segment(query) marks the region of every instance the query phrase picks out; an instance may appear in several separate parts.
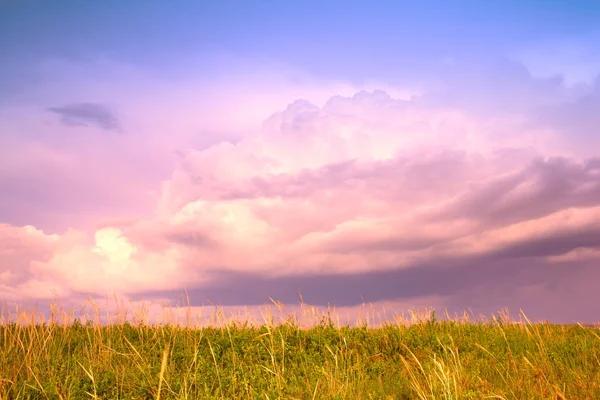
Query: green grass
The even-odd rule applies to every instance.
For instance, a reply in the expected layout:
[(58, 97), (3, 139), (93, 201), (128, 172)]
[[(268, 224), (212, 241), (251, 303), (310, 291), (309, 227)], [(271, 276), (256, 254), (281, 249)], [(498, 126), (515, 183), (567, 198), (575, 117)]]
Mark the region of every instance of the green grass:
[(436, 321), (434, 317), (408, 325), (402, 323), (355, 327), (341, 326), (327, 316), (319, 316), (311, 328), (302, 327), (292, 318), (282, 324), (265, 323), (259, 326), (231, 322), (212, 327), (193, 328), (174, 324), (152, 325), (141, 323), (120, 322), (104, 325), (65, 318), (58, 323), (53, 319), (40, 323), (34, 315), (13, 318), (4, 312), (0, 330), (0, 399), (86, 399), (394, 399), (600, 399), (600, 330), (592, 327), (523, 323), (514, 323), (498, 317), (488, 322)]

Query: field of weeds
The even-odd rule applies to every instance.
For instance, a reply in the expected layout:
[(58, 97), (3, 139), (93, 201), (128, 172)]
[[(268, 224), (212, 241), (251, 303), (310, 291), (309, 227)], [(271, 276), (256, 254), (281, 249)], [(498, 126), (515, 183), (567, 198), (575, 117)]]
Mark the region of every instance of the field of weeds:
[(36, 313), (10, 312), (4, 308), (0, 328), (0, 399), (384, 399), (600, 399), (600, 329), (592, 326), (530, 323), (525, 316), (518, 322), (496, 317), (489, 321), (448, 320), (436, 321), (434, 312), (425, 318), (387, 323), (374, 327), (366, 323), (351, 327), (336, 323), (332, 315), (313, 315), (313, 326), (301, 326), (293, 316), (278, 324), (268, 317), (259, 325), (229, 321), (212, 326), (193, 326), (189, 324), (149, 324), (139, 320), (105, 323), (71, 318), (66, 314), (54, 313), (44, 321)]

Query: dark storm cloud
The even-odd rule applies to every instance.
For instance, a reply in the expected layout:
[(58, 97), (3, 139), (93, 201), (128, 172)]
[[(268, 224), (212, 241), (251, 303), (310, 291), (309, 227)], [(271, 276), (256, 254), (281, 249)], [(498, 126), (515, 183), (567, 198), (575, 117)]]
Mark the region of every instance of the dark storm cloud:
[[(600, 271), (594, 263), (547, 263), (540, 260), (495, 260), (489, 257), (466, 261), (431, 265), (421, 265), (406, 269), (346, 275), (320, 275), (271, 278), (251, 273), (232, 272), (215, 274), (213, 281), (205, 286), (187, 289), (190, 305), (197, 306), (212, 304), (223, 306), (259, 306), (270, 303), (270, 297), (289, 305), (298, 304), (301, 294), (304, 302), (311, 305), (344, 307), (383, 301), (407, 301), (429, 296), (445, 296), (444, 306), (451, 314), (470, 309), (487, 316), (507, 306), (514, 316), (521, 308), (532, 318), (571, 322), (575, 319), (590, 322), (600, 319), (593, 319), (594, 302), (586, 301), (593, 292), (593, 287), (584, 282), (592, 282), (600, 277)], [(178, 301), (182, 299), (182, 291), (167, 291), (138, 294), (143, 298), (153, 297), (168, 298)], [(530, 288), (542, 290), (547, 299), (528, 296)], [(563, 309), (554, 309), (561, 304)], [(564, 299), (565, 293), (571, 294)]]
[[(224, 306), (249, 305), (261, 305), (269, 302), (269, 297), (291, 304), (299, 302), (299, 292), (307, 303), (317, 305), (355, 306), (364, 302), (407, 300), (437, 296), (447, 297), (445, 305), (456, 313), (469, 307), (487, 315), (509, 305), (518, 313), (518, 307), (522, 307), (543, 319), (556, 318), (560, 320), (589, 319), (594, 305), (584, 300), (594, 290), (585, 283), (600, 277), (600, 269), (590, 261), (549, 262), (545, 258), (563, 254), (578, 248), (600, 249), (600, 228), (591, 225), (543, 232), (521, 240), (492, 248), (482, 254), (440, 254), (432, 261), (401, 269), (350, 274), (315, 274), (281, 277), (267, 277), (259, 274), (211, 270), (211, 284), (188, 289), (191, 304), (197, 306), (210, 302)], [(600, 159), (594, 158), (581, 163), (562, 158), (536, 159), (527, 167), (510, 177), (471, 188), (453, 204), (432, 218), (460, 219), (469, 216), (488, 226), (501, 226), (528, 221), (570, 208), (586, 208), (600, 205)], [(376, 243), (356, 243), (355, 251), (367, 251), (370, 247), (383, 248), (390, 251), (406, 249), (407, 243), (386, 239)], [(560, 313), (553, 313), (539, 296), (527, 297), (530, 291), (547, 294), (554, 307), (562, 307)], [(143, 294), (150, 296), (181, 298), (181, 293), (173, 291)], [(434, 244), (417, 242), (416, 247), (426, 246)], [(560, 301), (560, 296), (568, 296), (568, 301)], [(578, 308), (575, 313), (570, 307)]]
[(566, 208), (577, 207), (587, 207), (600, 205), (600, 158), (592, 158), (580, 163), (564, 158), (535, 159), (527, 168), (510, 176), (473, 186), (434, 218), (451, 219), (465, 217), (477, 219), (493, 226), (500, 226), (543, 217)]
[(592, 227), (587, 229), (580, 228), (576, 230), (555, 232), (551, 234), (541, 234), (537, 237), (521, 241), (517, 243), (511, 244), (495, 252), (491, 257), (498, 258), (517, 258), (540, 257), (557, 256), (579, 248), (600, 248), (600, 227)]

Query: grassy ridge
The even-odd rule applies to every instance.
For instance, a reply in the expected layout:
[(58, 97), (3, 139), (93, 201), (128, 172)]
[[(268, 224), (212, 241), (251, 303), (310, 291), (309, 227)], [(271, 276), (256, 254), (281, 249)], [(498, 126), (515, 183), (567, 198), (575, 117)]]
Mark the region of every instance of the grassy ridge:
[(378, 328), (337, 326), (331, 319), (325, 318), (309, 329), (302, 328), (292, 321), (279, 325), (267, 323), (260, 326), (231, 323), (224, 326), (193, 329), (175, 325), (154, 325), (122, 323), (103, 326), (91, 322), (27, 324), (12, 322), (0, 325), (0, 398), (80, 399), (89, 398), (114, 399), (183, 399), (187, 398), (252, 399), (484, 399), (600, 399), (600, 338), (598, 329), (578, 326), (503, 323), (498, 320), (486, 323), (438, 322), (432, 319), (410, 325), (388, 324)]

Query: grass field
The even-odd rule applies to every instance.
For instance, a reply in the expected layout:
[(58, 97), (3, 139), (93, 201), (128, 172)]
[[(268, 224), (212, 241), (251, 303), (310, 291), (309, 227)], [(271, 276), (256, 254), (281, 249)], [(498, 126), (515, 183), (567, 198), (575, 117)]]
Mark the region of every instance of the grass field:
[(450, 320), (436, 321), (435, 314), (407, 323), (399, 320), (374, 328), (365, 323), (359, 326), (341, 326), (331, 314), (314, 316), (312, 327), (301, 326), (293, 316), (283, 323), (275, 323), (268, 316), (261, 325), (224, 321), (218, 326), (195, 327), (178, 324), (152, 324), (133, 322), (94, 323), (93, 319), (73, 321), (64, 313), (41, 322), (36, 314), (12, 313), (4, 308), (0, 328), (0, 399), (86, 399), (419, 399), (600, 399), (600, 328), (577, 325), (558, 325), (531, 323), (525, 318), (518, 322), (496, 317), (488, 321)]

